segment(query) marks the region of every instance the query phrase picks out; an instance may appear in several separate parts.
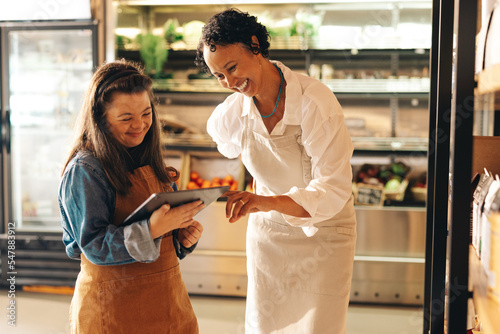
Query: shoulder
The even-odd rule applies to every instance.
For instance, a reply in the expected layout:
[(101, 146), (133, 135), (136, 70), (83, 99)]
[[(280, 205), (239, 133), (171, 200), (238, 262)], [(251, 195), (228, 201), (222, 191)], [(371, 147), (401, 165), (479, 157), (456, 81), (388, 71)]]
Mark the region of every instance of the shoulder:
[(304, 102), (312, 104), (318, 108), (321, 112), (327, 115), (342, 113), (341, 107), (336, 97), (329, 87), (323, 83), (316, 79), (300, 74), (296, 74), (301, 77), (301, 85), (303, 90), (303, 94)]
[(320, 81), (304, 74), (293, 71), (279, 62), (275, 62), (280, 66), (287, 80), (287, 100), (291, 101), (291, 105), (295, 111), (293, 116), (289, 116), (296, 122), (302, 122), (306, 118), (317, 118), (321, 121), (325, 121), (335, 115), (343, 114), (342, 109), (336, 97), (329, 87)]
[(220, 118), (225, 117), (229, 117), (232, 119), (241, 117), (241, 112), (243, 107), (244, 101), (244, 95), (237, 93), (233, 93), (227, 97), (224, 101), (217, 106), (212, 115), (212, 117), (218, 117)]
[(90, 173), (95, 175), (104, 180), (108, 180), (106, 174), (99, 159), (90, 152), (86, 151), (79, 151), (68, 164), (64, 172), (63, 177), (75, 177), (79, 175), (88, 174)]
[(115, 196), (115, 191), (109, 179), (100, 162), (95, 156), (88, 152), (78, 152), (75, 156), (68, 164), (62, 176), (59, 187), (59, 196), (62, 198), (69, 198), (80, 197), (84, 194), (97, 198), (102, 195), (106, 196), (106, 198), (111, 199)]

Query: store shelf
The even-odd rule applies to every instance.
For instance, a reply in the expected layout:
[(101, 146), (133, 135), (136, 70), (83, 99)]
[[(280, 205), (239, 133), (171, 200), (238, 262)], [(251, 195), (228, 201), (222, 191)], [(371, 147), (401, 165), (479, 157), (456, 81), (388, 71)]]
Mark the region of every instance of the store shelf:
[(155, 91), (166, 92), (164, 91), (175, 92), (194, 92), (217, 93), (233, 93), (230, 89), (223, 88), (215, 79), (153, 79), (153, 88)]
[(430, 85), (429, 78), (410, 78), (408, 79), (347, 79), (325, 80), (323, 81), (333, 92), (338, 93), (350, 92), (369, 93), (428, 93)]
[(365, 137), (352, 137), (352, 140), (355, 150), (360, 151), (372, 151), (395, 152), (423, 152), (427, 151), (427, 142), (428, 142), (426, 138), (414, 138), (392, 137), (381, 138)]
[[(424, 5), (426, 6), (422, 8), (429, 8), (431, 2), (428, 0), (388, 0), (383, 2), (371, 0), (313, 0), (311, 4), (329, 4), (349, 6), (349, 8), (360, 10), (359, 4), (372, 4), (378, 9), (391, 9), (393, 4), (398, 4), (410, 8), (420, 8)], [(246, 0), (242, 1), (238, 1), (238, 4), (284, 4), (297, 3), (299, 4), (304, 3), (304, 0)], [(118, 0), (117, 2), (124, 5), (133, 5), (156, 6), (165, 4), (165, 0)], [(168, 5), (221, 5), (221, 2), (200, 0), (189, 0), (185, 1), (169, 1)]]
[[(346, 79), (322, 80), (334, 93), (350, 93), (355, 92), (359, 94), (366, 93), (388, 93), (392, 94), (405, 93), (428, 93), (429, 89), (429, 78), (412, 78), (408, 79)], [(219, 93), (223, 92), (232, 93), (231, 90), (221, 87), (219, 83), (213, 79), (154, 79), (153, 88), (157, 91), (184, 92), (194, 92)]]
[[(423, 152), (427, 151), (427, 138), (399, 138), (387, 137), (383, 138), (363, 137), (351, 137), (355, 150), (359, 151), (392, 152)], [(210, 150), (217, 151), (217, 145), (208, 134), (179, 134), (177, 135), (167, 135), (162, 141), (162, 145), (169, 150), (190, 150), (192, 149), (205, 151)]]
[[(428, 140), (424, 135), (427, 131), (427, 101), (430, 88), (429, 69), (431, 0), (404, 1), (392, 0), (384, 2), (370, 0), (356, 1), (264, 1), (238, 1), (238, 8), (268, 20), (265, 25), (273, 31), (269, 59), (282, 61), (291, 70), (318, 78), (332, 90), (341, 104), (353, 136), (354, 158), (361, 162), (401, 160), (408, 161), (416, 174), (426, 167)], [(356, 206), (358, 238), (351, 298), (355, 302), (421, 305), (424, 285), (425, 223), (425, 202), (416, 202), (411, 195), (406, 201), (389, 201), (380, 206)], [(180, 134), (174, 126), (165, 128), (167, 132), (161, 146), (168, 154), (183, 156), (188, 162), (190, 157), (223, 159), (212, 139), (207, 134), (205, 121), (213, 111), (232, 91), (221, 87), (215, 78), (200, 77), (194, 63), (195, 49), (200, 39), (187, 36), (182, 42), (170, 44), (167, 61), (163, 66), (163, 77), (153, 79), (155, 92), (160, 102), (159, 111), (176, 120), (189, 121), (192, 128), (200, 130), (203, 134), (187, 130)], [(220, 237), (228, 233), (227, 221), (220, 209), (211, 206), (203, 213), (212, 226), (193, 254), (181, 262), (189, 292), (225, 295), (245, 295), (246, 280), (243, 254), (245, 226), (238, 224), (230, 226), (240, 232), (230, 231), (231, 238)], [(227, 8), (227, 4), (194, 1), (181, 2), (149, 1), (112, 1), (122, 10), (110, 30), (124, 37), (116, 51), (117, 57), (141, 61), (139, 47), (134, 40), (135, 33), (161, 32), (167, 19), (176, 18), (181, 26), (193, 20), (205, 21), (215, 13)], [(303, 12), (325, 15), (314, 23), (322, 23), (315, 36), (284, 36), (283, 30), (275, 29), (281, 19), (292, 20)], [(190, 170), (188, 164), (184, 164), (184, 172)], [(199, 167), (205, 172), (215, 169)]]
[(480, 94), (484, 94), (489, 93), (496, 92), (500, 91), (500, 64), (496, 64), (490, 68), (485, 70), (479, 74), (477, 79), (478, 85), (477, 92)]
[(425, 207), (407, 206), (372, 206), (356, 205), (355, 208), (356, 211), (381, 211), (402, 212), (416, 212), (423, 213), (427, 212)]
[(500, 333), (500, 303), (488, 295), (488, 289), (487, 284), (488, 280), (488, 276), (481, 264), (474, 247), (469, 246), (469, 265), (470, 269), (469, 271), (470, 277), (469, 275), (470, 282), (473, 288), (473, 298), (477, 313), (478, 314), (486, 332), (491, 333)]

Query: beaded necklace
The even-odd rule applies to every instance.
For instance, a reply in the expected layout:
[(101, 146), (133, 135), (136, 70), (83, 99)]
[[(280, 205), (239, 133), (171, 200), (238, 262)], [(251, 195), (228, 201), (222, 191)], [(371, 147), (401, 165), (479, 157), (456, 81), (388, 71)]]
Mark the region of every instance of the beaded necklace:
[[(283, 76), (282, 72), (279, 67), (275, 64), (273, 64), (278, 70), (281, 78), (279, 91), (277, 101), (274, 108), (273, 112), (271, 114), (264, 116), (265, 115), (261, 115), (262, 118), (267, 118), (272, 116), (275, 112), (277, 108), (280, 98), (283, 82)], [(255, 101), (255, 97), (252, 97), (254, 104), (256, 105)]]

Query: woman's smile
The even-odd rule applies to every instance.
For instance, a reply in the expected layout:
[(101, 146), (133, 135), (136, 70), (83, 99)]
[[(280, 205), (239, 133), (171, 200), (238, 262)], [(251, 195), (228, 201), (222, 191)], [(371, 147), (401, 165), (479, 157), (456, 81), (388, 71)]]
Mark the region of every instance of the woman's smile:
[(235, 88), (241, 92), (243, 93), (248, 84), (248, 81), (250, 80), (246, 79), (240, 86), (236, 87)]
[(138, 137), (142, 135), (143, 131), (139, 131), (141, 132), (132, 132), (126, 133), (129, 135), (135, 138), (136, 137)]

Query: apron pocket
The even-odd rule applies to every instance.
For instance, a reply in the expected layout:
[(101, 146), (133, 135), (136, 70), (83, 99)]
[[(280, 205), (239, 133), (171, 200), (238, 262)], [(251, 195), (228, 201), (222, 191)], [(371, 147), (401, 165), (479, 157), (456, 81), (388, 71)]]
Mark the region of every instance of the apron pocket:
[(194, 314), (180, 273), (179, 264), (169, 270), (146, 275), (103, 282), (99, 284), (99, 302), (103, 313), (102, 318), (103, 334), (136, 333), (193, 333), (189, 331), (182, 332), (185, 325), (193, 320)]
[(355, 230), (354, 228), (344, 227), (336, 227), (336, 233), (342, 234), (350, 236), (355, 236), (356, 234)]

